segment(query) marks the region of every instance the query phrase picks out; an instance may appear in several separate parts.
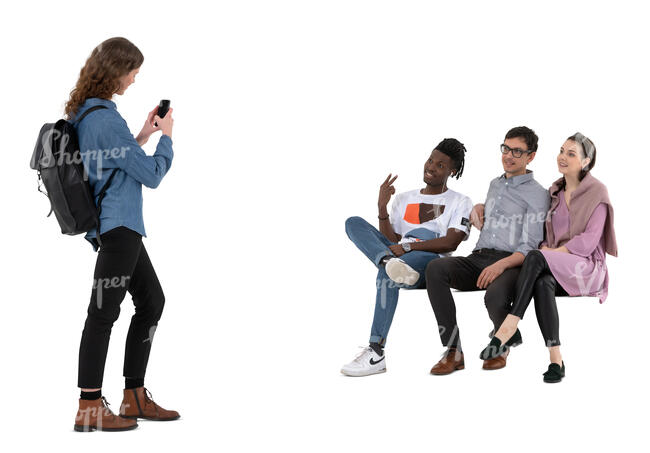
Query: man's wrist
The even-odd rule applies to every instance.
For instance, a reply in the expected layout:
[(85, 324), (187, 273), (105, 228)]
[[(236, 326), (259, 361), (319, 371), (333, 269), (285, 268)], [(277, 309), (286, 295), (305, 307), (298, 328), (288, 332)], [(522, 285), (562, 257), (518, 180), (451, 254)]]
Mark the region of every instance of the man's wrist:
[(521, 263), (519, 263), (519, 257), (516, 255), (518, 254), (522, 257), (524, 256), (522, 252), (516, 251), (518, 252), (515, 252), (511, 255), (507, 257), (497, 261), (495, 264), (499, 264), (506, 270), (512, 267), (515, 267), (521, 265)]

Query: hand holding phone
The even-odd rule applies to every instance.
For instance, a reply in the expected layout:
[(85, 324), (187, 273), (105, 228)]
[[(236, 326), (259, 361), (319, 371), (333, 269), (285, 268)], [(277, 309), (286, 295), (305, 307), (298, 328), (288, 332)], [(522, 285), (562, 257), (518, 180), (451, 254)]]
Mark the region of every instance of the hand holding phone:
[[(170, 100), (162, 99), (164, 100), (161, 100), (158, 106), (157, 114), (160, 118), (164, 118), (168, 111), (170, 107)], [(154, 126), (159, 127), (158, 126), (157, 122), (154, 122)]]

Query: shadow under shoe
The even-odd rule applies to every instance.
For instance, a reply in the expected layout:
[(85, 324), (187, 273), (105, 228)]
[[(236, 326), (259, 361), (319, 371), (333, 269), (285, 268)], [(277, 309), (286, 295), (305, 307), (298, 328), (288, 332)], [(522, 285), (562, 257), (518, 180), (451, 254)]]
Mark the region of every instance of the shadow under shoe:
[(126, 419), (135, 419), (139, 418), (156, 421), (168, 421), (180, 419), (180, 414), (176, 411), (164, 409), (153, 401), (151, 393), (144, 387), (129, 389), (124, 389), (124, 396), (120, 410), (120, 416)]
[(79, 432), (102, 431), (124, 431), (134, 429), (138, 427), (137, 421), (123, 418), (114, 414), (109, 408), (109, 404), (104, 397), (94, 400), (89, 400), (79, 399), (79, 408), (75, 420), (74, 430)]

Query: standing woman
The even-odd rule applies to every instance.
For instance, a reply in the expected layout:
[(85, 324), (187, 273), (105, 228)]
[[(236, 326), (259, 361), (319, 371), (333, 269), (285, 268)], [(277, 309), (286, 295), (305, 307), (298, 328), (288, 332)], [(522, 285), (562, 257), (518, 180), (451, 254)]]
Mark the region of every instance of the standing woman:
[[(157, 107), (150, 112), (140, 133), (134, 138), (111, 98), (116, 94), (122, 95), (134, 81), (144, 58), (138, 48), (127, 39), (118, 37), (106, 40), (93, 50), (84, 67), (65, 107), (65, 115), (75, 124), (84, 165), (97, 203), (100, 189), (108, 187), (100, 207), (99, 242), (96, 229), (89, 231), (86, 238), (98, 253), (94, 274), (93, 286), (79, 352), (78, 384), (81, 392), (74, 428), (78, 431), (104, 430), (109, 432), (137, 428), (137, 418), (156, 420), (171, 420), (179, 418), (178, 412), (163, 409), (154, 402), (143, 383), (154, 332), (161, 315), (165, 301), (163, 292), (142, 240), (145, 233), (142, 212), (142, 185), (152, 188), (157, 187), (169, 169), (173, 160), (172, 139), (172, 108), (163, 119), (157, 115)], [(119, 316), (120, 305), (128, 290), (136, 307), (127, 336), (124, 363), (125, 389), (119, 417), (112, 412), (101, 392), (105, 363), (112, 326)], [(147, 156), (141, 148), (155, 131), (162, 131), (154, 156)], [(98, 107), (82, 118), (83, 113), (94, 107)]]
[(549, 190), (551, 195), (551, 207), (545, 223), (546, 238), (539, 250), (529, 252), (522, 266), (516, 286), (516, 295), (511, 310), (488, 346), (480, 354), (484, 360), (496, 357), (504, 353), (506, 349), (504, 345), (514, 333), (531, 299), (535, 298), (535, 308), (538, 322), (550, 353), (550, 365), (544, 375), (544, 382), (559, 382), (565, 375), (565, 367), (560, 351), (559, 320), (555, 296), (598, 296), (601, 303), (607, 298), (608, 274), (605, 261), (606, 253), (617, 257), (617, 249), (613, 221), (613, 210), (605, 185), (589, 173), (595, 164), (596, 150), (592, 141), (579, 132), (568, 138), (560, 150), (557, 160), (558, 168), (563, 177), (554, 182)]

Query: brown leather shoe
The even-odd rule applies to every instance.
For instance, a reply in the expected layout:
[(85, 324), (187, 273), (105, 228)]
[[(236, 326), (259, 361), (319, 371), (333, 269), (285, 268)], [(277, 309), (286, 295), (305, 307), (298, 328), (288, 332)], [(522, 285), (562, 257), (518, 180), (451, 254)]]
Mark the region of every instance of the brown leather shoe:
[(455, 348), (448, 348), (440, 361), (431, 369), (430, 374), (435, 375), (444, 375), (452, 373), (456, 370), (460, 370), (464, 369), (464, 357), (463, 353)]
[(140, 418), (157, 421), (168, 421), (180, 418), (179, 412), (164, 409), (153, 401), (151, 393), (145, 387), (139, 387), (132, 389), (124, 389), (124, 396), (120, 410), (120, 416), (129, 419), (135, 419)]
[(105, 398), (104, 397), (94, 400), (87, 400), (79, 399), (79, 408), (75, 420), (74, 431), (87, 432), (96, 430), (101, 431), (124, 431), (134, 429), (138, 426), (136, 420), (131, 420), (120, 417), (116, 415), (111, 411)]
[(503, 368), (506, 366), (506, 360), (509, 353), (509, 348), (505, 353), (499, 356), (492, 359), (484, 360), (483, 365), (483, 370), (495, 370)]

